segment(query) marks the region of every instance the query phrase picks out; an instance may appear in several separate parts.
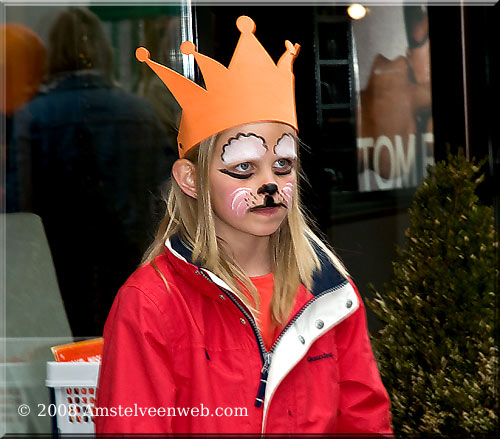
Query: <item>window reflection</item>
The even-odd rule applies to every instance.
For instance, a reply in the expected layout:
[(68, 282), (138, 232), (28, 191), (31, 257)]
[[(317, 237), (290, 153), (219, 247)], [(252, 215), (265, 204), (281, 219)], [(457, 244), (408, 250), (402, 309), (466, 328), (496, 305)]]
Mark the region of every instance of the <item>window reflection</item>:
[[(44, 13), (54, 12), (45, 42), (47, 58), (44, 82), (30, 101), (13, 113), (9, 121), (7, 169), (8, 212), (33, 212), (41, 217), (49, 243), (64, 304), (73, 335), (78, 336), (100, 335), (112, 301), (119, 287), (138, 264), (152, 236), (160, 211), (160, 191), (170, 174), (170, 167), (176, 156), (176, 129), (179, 117), (178, 106), (164, 86), (160, 86), (134, 58), (135, 47), (148, 44), (160, 61), (178, 70), (182, 68), (182, 56), (179, 51), (182, 25), (177, 7), (166, 10), (127, 7), (87, 8), (82, 7), (56, 8), (44, 7)], [(8, 63), (28, 65), (29, 52), (14, 57), (9, 55)], [(109, 20), (104, 23), (97, 14)], [(44, 294), (42, 285), (37, 294)]]
[(369, 191), (417, 187), (426, 175), (426, 166), (433, 163), (433, 135), (431, 110), (430, 57), (427, 8), (420, 6), (397, 6), (389, 8), (373, 7), (364, 19), (357, 21), (353, 24), (359, 63), (361, 90), (359, 98), (357, 133), (359, 184), (360, 191)]

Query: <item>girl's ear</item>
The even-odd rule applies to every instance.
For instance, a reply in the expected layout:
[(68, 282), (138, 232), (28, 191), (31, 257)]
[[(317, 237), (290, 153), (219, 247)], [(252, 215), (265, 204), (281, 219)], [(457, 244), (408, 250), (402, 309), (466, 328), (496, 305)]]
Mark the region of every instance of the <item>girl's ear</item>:
[(185, 194), (195, 199), (197, 198), (196, 185), (196, 169), (194, 164), (190, 161), (186, 159), (179, 159), (174, 162), (172, 169), (172, 174), (176, 181), (179, 186)]

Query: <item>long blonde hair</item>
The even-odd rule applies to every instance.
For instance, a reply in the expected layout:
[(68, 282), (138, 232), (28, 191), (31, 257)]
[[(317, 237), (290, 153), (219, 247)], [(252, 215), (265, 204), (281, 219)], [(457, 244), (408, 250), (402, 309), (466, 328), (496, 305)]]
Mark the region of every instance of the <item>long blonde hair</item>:
[[(197, 200), (184, 193), (173, 177), (170, 181), (170, 186), (166, 199), (166, 213), (159, 226), (155, 239), (143, 257), (142, 264), (151, 263), (166, 284), (165, 279), (154, 263), (154, 258), (164, 252), (165, 241), (173, 235), (179, 234), (183, 240), (192, 250), (192, 259), (224, 280), (233, 290), (241, 300), (256, 314), (260, 302), (258, 292), (248, 277), (231, 255), (230, 250), (224, 242), (216, 236), (209, 187), (209, 166), (216, 142), (217, 136), (213, 136), (188, 152), (184, 158), (195, 164), (196, 172)], [(347, 278), (347, 271), (334, 253), (313, 233), (300, 204), (299, 178), (298, 177), (291, 206), (288, 210), (288, 214), (276, 232), (271, 235), (270, 240), (271, 259), (274, 278), (274, 289), (271, 304), (271, 313), (274, 323), (282, 324), (286, 322), (293, 307), (297, 290), (301, 282), (307, 289), (312, 290), (314, 270), (321, 270), (320, 262), (313, 247), (313, 242), (322, 250), (341, 274)], [(253, 300), (249, 299), (236, 280), (241, 282), (249, 292)], [(297, 173), (300, 177), (299, 165), (297, 161)]]

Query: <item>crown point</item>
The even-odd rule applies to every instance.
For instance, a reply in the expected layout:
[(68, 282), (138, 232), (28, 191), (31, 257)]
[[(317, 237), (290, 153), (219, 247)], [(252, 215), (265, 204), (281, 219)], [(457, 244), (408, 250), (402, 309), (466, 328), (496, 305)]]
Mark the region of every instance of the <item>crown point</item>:
[(286, 40), (285, 43), (286, 48), (289, 53), (293, 56), (297, 56), (300, 50), (300, 45), (296, 44), (294, 45), (288, 40)]
[(241, 16), (237, 19), (236, 23), (237, 27), (241, 33), (254, 33), (256, 28), (255, 22), (249, 17), (247, 16)]
[(150, 58), (150, 54), (148, 50), (147, 49), (143, 47), (139, 47), (136, 51), (136, 57), (140, 62), (144, 62)]
[(196, 45), (190, 41), (186, 41), (182, 43), (180, 47), (181, 52), (185, 55), (190, 55), (195, 53), (196, 51)]

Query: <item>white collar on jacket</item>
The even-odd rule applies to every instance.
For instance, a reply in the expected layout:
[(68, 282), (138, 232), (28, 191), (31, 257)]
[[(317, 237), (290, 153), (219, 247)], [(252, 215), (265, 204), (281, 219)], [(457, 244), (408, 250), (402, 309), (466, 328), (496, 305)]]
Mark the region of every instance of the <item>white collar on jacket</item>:
[[(338, 273), (318, 247), (314, 246), (322, 264), (322, 270), (314, 276), (313, 298), (301, 309), (287, 326), (285, 332), (280, 336), (278, 344), (273, 345), (272, 360), (267, 379), (264, 401), (264, 411), (262, 431), (265, 432), (265, 422), (270, 401), (276, 389), (286, 376), (307, 353), (316, 340), (351, 315), (359, 308), (360, 304), (358, 297), (352, 285)], [(190, 256), (191, 252), (181, 241), (177, 236), (172, 239), (167, 239), (165, 245), (172, 254), (184, 262), (192, 264)], [(221, 279), (209, 270), (199, 267), (216, 285), (234, 293), (234, 291)]]

